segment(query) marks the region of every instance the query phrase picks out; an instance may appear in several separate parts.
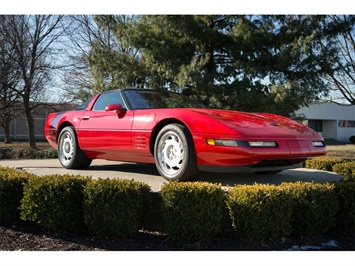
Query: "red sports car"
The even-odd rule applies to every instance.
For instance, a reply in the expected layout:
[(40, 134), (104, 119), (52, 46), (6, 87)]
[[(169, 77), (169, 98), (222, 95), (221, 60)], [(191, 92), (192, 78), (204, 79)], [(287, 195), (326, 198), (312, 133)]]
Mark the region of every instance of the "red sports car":
[(295, 167), (310, 157), (320, 156), (327, 153), (323, 138), (309, 128), (288, 118), (273, 114), (261, 113), (249, 113), (234, 111), (209, 109), (183, 95), (166, 91), (142, 89), (119, 89), (98, 94), (74, 110), (50, 114), (47, 118), (45, 126), (45, 135), (51, 146), (57, 149), (60, 162), (65, 168), (76, 169), (88, 167), (93, 159), (97, 159), (149, 163), (155, 163), (160, 174), (167, 180), (185, 180), (193, 178), (201, 171), (236, 172), (246, 171), (272, 173)]

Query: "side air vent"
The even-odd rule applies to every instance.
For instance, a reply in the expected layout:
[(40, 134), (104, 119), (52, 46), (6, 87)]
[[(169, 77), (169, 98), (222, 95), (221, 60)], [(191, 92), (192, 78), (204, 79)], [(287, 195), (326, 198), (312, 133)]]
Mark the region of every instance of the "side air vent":
[(147, 139), (146, 135), (136, 135), (134, 136), (133, 137), (133, 149), (146, 149), (147, 143)]

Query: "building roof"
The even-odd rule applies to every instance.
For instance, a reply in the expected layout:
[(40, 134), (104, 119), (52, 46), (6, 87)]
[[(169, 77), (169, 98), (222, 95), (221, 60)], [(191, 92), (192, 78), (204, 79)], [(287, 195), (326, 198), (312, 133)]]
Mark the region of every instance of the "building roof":
[(325, 102), (321, 103), (319, 102), (315, 102), (306, 107), (302, 107), (295, 113), (299, 116), (303, 114), (306, 119), (327, 120), (355, 120), (355, 105), (349, 106), (345, 106), (330, 102)]

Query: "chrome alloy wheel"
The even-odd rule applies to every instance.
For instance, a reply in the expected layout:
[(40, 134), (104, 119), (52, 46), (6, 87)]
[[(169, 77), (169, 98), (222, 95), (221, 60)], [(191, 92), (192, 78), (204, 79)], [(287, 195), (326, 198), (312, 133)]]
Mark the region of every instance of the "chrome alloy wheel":
[(69, 165), (71, 162), (73, 158), (75, 150), (75, 143), (74, 136), (68, 131), (61, 136), (60, 141), (58, 147), (58, 152), (59, 158), (62, 164), (65, 165)]
[(59, 135), (58, 140), (58, 157), (60, 162), (62, 166), (68, 169), (81, 169), (86, 168), (92, 163), (92, 159), (88, 158), (85, 154), (80, 148), (78, 144), (75, 129), (71, 126), (67, 126), (62, 129)]
[(157, 155), (158, 163), (161, 169), (167, 177), (174, 177), (180, 170), (183, 164), (185, 156), (185, 152), (183, 142), (179, 136), (174, 132), (168, 130), (162, 137), (159, 141), (157, 149), (158, 154)]

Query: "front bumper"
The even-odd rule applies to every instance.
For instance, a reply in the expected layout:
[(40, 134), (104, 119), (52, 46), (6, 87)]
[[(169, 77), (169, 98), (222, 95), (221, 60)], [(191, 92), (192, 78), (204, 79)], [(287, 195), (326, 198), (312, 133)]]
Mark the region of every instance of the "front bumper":
[[(228, 167), (235, 167), (248, 166), (248, 167), (259, 164), (262, 162), (275, 162), (272, 166), (273, 169), (278, 166), (283, 167), (288, 167), (300, 163), (309, 158), (320, 156), (326, 154), (326, 147), (314, 147), (312, 141), (323, 141), (320, 139), (311, 138), (295, 139), (277, 139), (271, 141), (277, 141), (278, 147), (244, 147), (212, 146), (207, 144), (204, 138), (194, 138), (198, 164), (200, 168), (211, 166)], [(283, 162), (281, 165), (277, 165), (278, 161)], [(285, 161), (290, 162), (285, 164)]]

